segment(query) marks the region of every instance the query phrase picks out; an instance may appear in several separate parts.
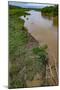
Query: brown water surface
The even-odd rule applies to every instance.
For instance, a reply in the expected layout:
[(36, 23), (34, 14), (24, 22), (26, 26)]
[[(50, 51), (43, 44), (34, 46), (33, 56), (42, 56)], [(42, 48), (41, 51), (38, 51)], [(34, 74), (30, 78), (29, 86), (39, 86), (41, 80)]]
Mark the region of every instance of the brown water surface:
[(58, 30), (57, 26), (54, 26), (53, 21), (53, 19), (51, 18), (49, 18), (42, 16), (41, 12), (37, 12), (37, 11), (32, 10), (27, 13), (30, 13), (30, 15), (25, 16), (27, 17), (22, 16), (21, 18), (25, 20), (24, 26), (27, 28), (29, 33), (31, 33), (32, 36), (38, 41), (40, 45), (43, 44), (47, 44), (48, 46), (48, 50), (49, 56), (51, 59), (51, 61), (54, 61), (56, 66), (57, 66), (57, 40), (58, 42), (57, 38), (58, 40), (57, 35), (58, 31), (57, 28)]

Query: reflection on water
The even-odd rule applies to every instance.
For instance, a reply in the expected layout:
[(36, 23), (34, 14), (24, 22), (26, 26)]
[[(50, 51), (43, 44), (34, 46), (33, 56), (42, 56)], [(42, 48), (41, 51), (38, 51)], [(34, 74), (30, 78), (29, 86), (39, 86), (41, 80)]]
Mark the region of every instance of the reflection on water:
[(51, 20), (53, 18), (47, 13), (41, 13), (43, 18)]
[(53, 17), (51, 15), (47, 13), (41, 13), (43, 18), (48, 19), (53, 21), (53, 25), (58, 27), (58, 17), (57, 16)]
[(24, 26), (28, 29), (29, 33), (31, 33), (32, 36), (38, 41), (40, 45), (43, 44), (43, 43), (48, 45), (48, 48), (49, 54), (54, 56), (55, 58), (55, 63), (57, 63), (57, 30), (58, 32), (57, 28), (58, 29), (56, 25), (55, 27), (55, 23), (54, 25), (55, 21), (53, 21), (53, 19), (48, 16), (49, 17), (45, 16), (44, 16), (40, 13), (42, 12), (39, 12), (32, 10), (28, 12), (31, 14), (29, 16), (28, 14), (25, 18), (24, 16), (20, 17), (21, 18), (25, 20)]
[(53, 18), (53, 25), (58, 27), (58, 17), (57, 16)]

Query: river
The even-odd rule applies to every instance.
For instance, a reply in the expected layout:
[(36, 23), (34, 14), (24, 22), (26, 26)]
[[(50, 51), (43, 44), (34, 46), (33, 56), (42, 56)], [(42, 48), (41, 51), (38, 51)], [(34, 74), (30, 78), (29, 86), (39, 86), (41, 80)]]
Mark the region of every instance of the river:
[(21, 16), (21, 18), (25, 20), (24, 26), (28, 29), (28, 31), (39, 43), (41, 45), (47, 44), (48, 46), (48, 52), (50, 61), (49, 61), (52, 65), (54, 63), (56, 67), (56, 71), (57, 69), (57, 60), (58, 62), (57, 58), (57, 54), (58, 48), (57, 49), (58, 45), (57, 42), (58, 44), (58, 30), (57, 26), (54, 26), (53, 21), (53, 19), (51, 18), (49, 18), (42, 16), (41, 12), (36, 11), (32, 10), (27, 12), (31, 14), (26, 16), (27, 17)]

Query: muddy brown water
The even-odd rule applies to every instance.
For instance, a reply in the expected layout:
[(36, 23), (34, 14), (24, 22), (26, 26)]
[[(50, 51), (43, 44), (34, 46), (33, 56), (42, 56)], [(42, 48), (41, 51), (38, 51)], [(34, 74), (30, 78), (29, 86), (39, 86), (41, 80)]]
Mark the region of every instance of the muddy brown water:
[(42, 16), (41, 12), (36, 11), (32, 10), (27, 12), (31, 14), (26, 16), (27, 17), (21, 16), (21, 18), (25, 20), (24, 26), (27, 28), (29, 33), (38, 41), (40, 45), (43, 44), (47, 44), (48, 46), (48, 52), (50, 60), (51, 65), (53, 63), (54, 63), (56, 67), (56, 71), (57, 69), (57, 48), (58, 50), (57, 45), (58, 41), (57, 43), (58, 39), (58, 30), (57, 26), (54, 26), (53, 21), (53, 19), (51, 18), (49, 18)]

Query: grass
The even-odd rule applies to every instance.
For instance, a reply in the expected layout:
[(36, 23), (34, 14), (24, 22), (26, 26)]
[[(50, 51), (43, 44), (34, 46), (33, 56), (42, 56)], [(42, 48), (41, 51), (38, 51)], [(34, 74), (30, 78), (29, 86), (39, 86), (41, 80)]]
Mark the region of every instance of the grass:
[(34, 48), (33, 47), (33, 52), (40, 57), (37, 58), (40, 60), (40, 58), (42, 63), (46, 63), (45, 59), (46, 61), (47, 59), (47, 53), (45, 49), (47, 49), (45, 47), (41, 47), (39, 48), (40, 47)]
[[(37, 72), (40, 73), (42, 73), (41, 75), (43, 76), (43, 75), (46, 71), (45, 72), (46, 63), (42, 63), (45, 62), (46, 62), (47, 58), (46, 47), (45, 45), (42, 49), (42, 47), (39, 48), (39, 44), (28, 32), (28, 31), (24, 26), (24, 20), (23, 20), (20, 18), (19, 17), (23, 15), (29, 15), (25, 12), (28, 10), (24, 9), (15, 7), (11, 7), (11, 9), (9, 6), (9, 88), (16, 88), (23, 87), (27, 87), (26, 81), (28, 80), (30, 81), (34, 80), (34, 77)], [(43, 74), (42, 71), (42, 69), (43, 70)], [(42, 83), (43, 85), (45, 84), (43, 83)], [(45, 79), (45, 76), (44, 77)]]

